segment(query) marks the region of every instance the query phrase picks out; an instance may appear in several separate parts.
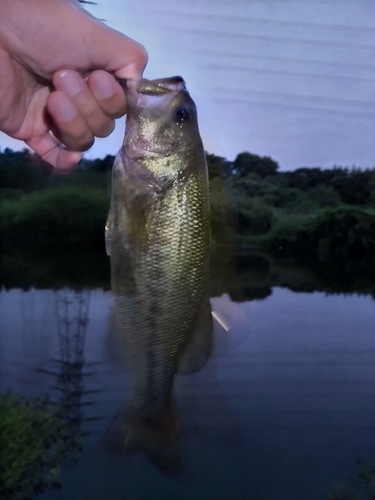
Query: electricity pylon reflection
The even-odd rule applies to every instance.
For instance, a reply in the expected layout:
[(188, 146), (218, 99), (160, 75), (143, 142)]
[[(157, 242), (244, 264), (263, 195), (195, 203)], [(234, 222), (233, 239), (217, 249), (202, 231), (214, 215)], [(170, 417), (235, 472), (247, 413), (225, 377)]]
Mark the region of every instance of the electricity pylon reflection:
[(91, 371), (82, 371), (88, 365), (85, 361), (84, 351), (87, 326), (89, 321), (88, 316), (91, 292), (89, 290), (77, 291), (67, 288), (55, 291), (55, 307), (58, 331), (60, 356), (52, 359), (53, 365), (52, 369), (40, 369), (39, 371), (56, 376), (56, 383), (51, 388), (58, 393), (56, 402), (61, 408), (61, 416), (74, 433), (79, 434), (83, 432), (82, 425), (84, 420), (94, 420), (99, 417), (84, 418), (84, 406), (92, 405), (91, 401), (82, 401), (83, 396), (97, 392), (95, 389), (85, 390), (84, 379), (95, 373)]

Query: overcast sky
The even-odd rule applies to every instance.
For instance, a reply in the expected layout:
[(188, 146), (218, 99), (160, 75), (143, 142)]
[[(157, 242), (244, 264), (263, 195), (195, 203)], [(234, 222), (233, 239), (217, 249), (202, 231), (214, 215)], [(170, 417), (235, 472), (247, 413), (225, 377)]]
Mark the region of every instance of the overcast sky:
[[(294, 169), (303, 166), (331, 167), (335, 165), (375, 167), (375, 0), (158, 0), (97, 0), (99, 5), (87, 7), (94, 16), (105, 19), (108, 25), (143, 43), (149, 52), (149, 63), (144, 75), (149, 79), (180, 74), (186, 80), (189, 91), (197, 104), (201, 131), (206, 150), (232, 159), (243, 150), (269, 156), (278, 161), (282, 170)], [(111, 137), (98, 141), (86, 155), (90, 158), (115, 154), (121, 144), (124, 124), (122, 119)], [(24, 144), (9, 140), (0, 132), (0, 147), (21, 148)]]

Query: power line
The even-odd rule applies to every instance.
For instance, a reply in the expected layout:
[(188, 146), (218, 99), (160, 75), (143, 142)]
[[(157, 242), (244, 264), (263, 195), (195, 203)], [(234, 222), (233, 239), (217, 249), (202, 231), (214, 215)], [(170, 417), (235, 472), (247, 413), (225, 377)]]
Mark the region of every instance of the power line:
[(346, 33), (349, 31), (359, 31), (363, 33), (364, 31), (375, 34), (375, 28), (371, 27), (363, 26), (343, 25), (305, 22), (275, 20), (271, 20), (263, 18), (256, 18), (242, 17), (233, 15), (209, 13), (205, 13), (181, 12), (165, 10), (152, 10), (153, 13), (161, 14), (163, 17), (167, 16), (184, 17), (182, 18), (188, 17), (198, 19), (206, 18), (207, 19), (213, 19), (223, 21), (237, 22), (249, 24), (262, 24), (274, 26), (285, 26), (301, 28), (324, 29), (343, 31)]
[(240, 104), (244, 104), (265, 105), (275, 107), (280, 107), (292, 109), (299, 109), (313, 111), (317, 111), (325, 113), (345, 114), (358, 116), (362, 118), (369, 118), (373, 119), (375, 116), (375, 110), (373, 113), (369, 112), (356, 111), (342, 110), (331, 108), (324, 108), (316, 106), (311, 106), (300, 104), (290, 104), (275, 102), (260, 101), (248, 99), (243, 99), (219, 97), (214, 99), (217, 101), (226, 103), (230, 103), (232, 102)]
[(327, 46), (334, 48), (358, 48), (366, 50), (373, 50), (375, 53), (375, 45), (363, 44), (352, 42), (349, 43), (345, 42), (314, 40), (286, 37), (276, 37), (270, 36), (228, 32), (218, 31), (212, 31), (179, 27), (163, 26), (163, 29), (170, 31), (176, 31), (180, 34), (182, 32), (196, 36), (221, 36), (241, 39), (242, 38), (271, 42), (284, 43), (305, 44), (322, 46), (326, 47)]
[(363, 101), (351, 99), (333, 97), (311, 96), (307, 96), (299, 94), (285, 93), (281, 93), (262, 91), (255, 90), (249, 89), (235, 89), (227, 87), (213, 87), (213, 90), (221, 93), (224, 92), (228, 92), (241, 93), (246, 95), (251, 94), (257, 95), (262, 97), (264, 96), (268, 98), (272, 96), (276, 96), (278, 98), (302, 99), (313, 100), (319, 100), (323, 102), (327, 102), (329, 105), (333, 102), (339, 104), (352, 104), (368, 106), (375, 106), (375, 101)]
[(296, 71), (280, 70), (266, 69), (256, 68), (228, 65), (223, 66), (223, 65), (209, 63), (204, 66), (216, 70), (235, 70), (241, 72), (260, 73), (264, 73), (290, 76), (293, 75), (297, 75), (303, 77), (315, 78), (328, 79), (346, 79), (358, 81), (367, 81), (375, 84), (375, 78), (368, 78), (338, 75), (329, 75), (314, 73), (304, 73)]
[(250, 54), (251, 53), (242, 54), (234, 52), (228, 52), (216, 50), (196, 49), (195, 52), (206, 54), (209, 56), (218, 56), (231, 58), (244, 59), (251, 59), (264, 61), (281, 62), (287, 61), (285, 62), (304, 64), (312, 64), (328, 66), (331, 68), (334, 66), (350, 67), (365, 70), (375, 71), (375, 65), (371, 65), (355, 63), (333, 61), (329, 61), (305, 59), (285, 57), (279, 57), (262, 55)]

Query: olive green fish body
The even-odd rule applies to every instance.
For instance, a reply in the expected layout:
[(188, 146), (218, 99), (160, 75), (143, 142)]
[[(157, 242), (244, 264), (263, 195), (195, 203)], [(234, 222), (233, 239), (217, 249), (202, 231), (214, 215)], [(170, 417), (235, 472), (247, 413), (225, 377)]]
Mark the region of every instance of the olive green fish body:
[[(134, 208), (129, 200), (133, 195), (132, 184), (127, 184), (116, 203), (125, 205), (126, 217), (130, 228), (126, 233), (126, 244), (121, 237), (121, 231), (117, 232), (117, 243), (113, 245), (112, 260), (112, 281), (118, 318), (134, 364), (136, 387), (133, 392), (139, 405), (139, 393), (161, 402), (161, 395), (169, 397), (174, 375), (178, 370), (179, 361), (197, 323), (202, 310), (207, 310), (207, 281), (209, 242), (209, 213), (206, 172), (192, 170), (189, 176), (152, 198), (152, 202), (143, 199), (142, 211), (138, 205)], [(142, 219), (144, 235), (137, 234), (138, 218)], [(127, 275), (118, 270), (126, 262)], [(143, 383), (147, 390), (138, 390)], [(209, 329), (209, 317), (207, 323)]]
[(107, 245), (111, 258), (111, 273), (116, 313), (122, 336), (126, 343), (133, 379), (128, 408), (129, 419), (140, 422), (145, 418), (148, 423), (164, 421), (169, 428), (174, 426), (171, 417), (171, 395), (174, 377), (177, 372), (195, 372), (203, 366), (210, 353), (212, 332), (211, 315), (207, 291), (210, 227), (208, 181), (206, 161), (196, 122), (195, 106), (180, 80), (169, 79), (156, 82), (141, 81), (128, 97), (129, 115), (124, 144), (116, 159), (113, 172), (111, 208), (107, 223)]

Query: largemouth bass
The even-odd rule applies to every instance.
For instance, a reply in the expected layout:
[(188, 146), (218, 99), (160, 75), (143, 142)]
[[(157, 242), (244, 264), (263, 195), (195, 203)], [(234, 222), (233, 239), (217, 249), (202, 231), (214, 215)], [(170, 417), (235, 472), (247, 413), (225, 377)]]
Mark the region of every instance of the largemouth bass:
[(128, 111), (124, 143), (116, 158), (113, 170), (111, 206), (106, 226), (106, 246), (111, 258), (111, 278), (117, 319), (126, 347), (133, 380), (125, 417), (123, 436), (126, 449), (143, 451), (153, 462), (170, 472), (179, 470), (179, 456), (177, 430), (173, 415), (172, 388), (176, 373), (194, 373), (204, 365), (210, 354), (212, 337), (211, 314), (207, 289), (210, 230), (208, 179), (205, 154), (198, 128), (196, 108), (180, 76), (166, 79), (127, 81), (125, 90), (128, 106)]

